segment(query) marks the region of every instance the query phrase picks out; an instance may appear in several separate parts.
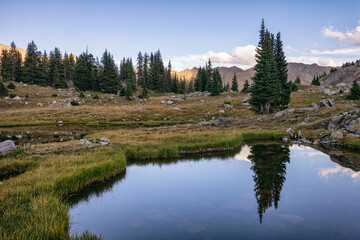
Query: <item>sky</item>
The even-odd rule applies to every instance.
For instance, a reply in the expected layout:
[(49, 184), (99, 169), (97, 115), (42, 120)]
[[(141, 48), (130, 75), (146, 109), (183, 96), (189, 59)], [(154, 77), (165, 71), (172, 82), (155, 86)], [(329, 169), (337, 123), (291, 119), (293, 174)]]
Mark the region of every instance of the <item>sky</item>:
[(264, 18), (266, 27), (273, 33), (280, 32), (288, 62), (316, 63), (323, 66), (338, 66), (345, 62), (360, 59), (360, 1), (321, 0), (283, 1), (279, 0), (267, 1), (239, 1), (228, 0), (216, 1), (190, 0), (114, 1), (107, 0), (97, 1), (88, 0), (37, 1), (0, 0), (0, 43), (8, 45), (13, 41), (25, 50), (29, 41), (34, 40), (39, 50), (48, 52), (58, 46), (61, 51), (78, 55), (88, 47), (89, 52), (100, 58), (106, 48), (118, 63), (123, 57), (132, 57), (135, 62), (139, 51), (149, 53), (160, 49), (165, 62), (171, 61), (173, 69), (180, 70), (204, 65), (206, 60), (210, 58), (215, 66), (236, 66), (246, 69), (255, 65), (255, 49), (258, 42), (261, 19)]

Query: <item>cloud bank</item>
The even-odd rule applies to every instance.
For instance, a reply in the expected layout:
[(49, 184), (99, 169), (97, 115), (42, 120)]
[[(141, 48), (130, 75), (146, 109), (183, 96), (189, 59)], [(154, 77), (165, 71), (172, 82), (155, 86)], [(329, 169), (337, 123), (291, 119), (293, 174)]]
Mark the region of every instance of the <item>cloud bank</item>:
[(333, 26), (325, 27), (322, 31), (323, 37), (328, 38), (335, 38), (339, 39), (340, 43), (343, 44), (349, 43), (360, 46), (360, 21), (359, 21), (357, 26), (353, 29), (349, 30), (345, 32), (341, 32), (336, 30), (335, 31)]
[[(324, 38), (335, 38), (339, 40), (339, 47), (334, 49), (320, 49), (315, 43), (312, 49), (304, 50), (300, 50), (288, 45), (284, 47), (284, 49), (288, 62), (294, 62), (308, 64), (317, 64), (321, 66), (328, 66), (333, 67), (340, 66), (345, 62), (354, 61), (360, 58), (360, 20), (359, 24), (353, 29), (343, 32), (335, 30), (333, 26), (323, 28), (321, 32)], [(256, 63), (255, 59), (256, 45), (248, 45), (244, 46), (240, 46), (236, 47), (229, 52), (217, 52), (211, 51), (201, 54), (196, 54), (172, 57), (172, 64), (175, 70), (182, 70), (193, 67), (204, 66), (208, 59), (211, 59), (213, 66), (227, 66), (225, 67), (236, 66), (245, 69), (253, 67)], [(344, 47), (347, 44), (352, 44), (352, 46)]]

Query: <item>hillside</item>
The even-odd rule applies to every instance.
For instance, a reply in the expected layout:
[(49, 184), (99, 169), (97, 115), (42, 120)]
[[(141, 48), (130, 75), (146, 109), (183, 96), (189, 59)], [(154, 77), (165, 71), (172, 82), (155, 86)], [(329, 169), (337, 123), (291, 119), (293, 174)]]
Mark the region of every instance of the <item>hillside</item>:
[[(303, 85), (310, 85), (313, 77), (317, 75), (321, 75), (325, 72), (329, 74), (331, 67), (325, 67), (314, 64), (308, 65), (310, 64), (296, 63), (288, 63), (288, 70), (289, 80), (294, 81), (298, 75), (299, 76)], [(240, 86), (244, 86), (243, 85), (247, 79), (250, 83), (254, 73), (254, 69), (250, 68), (244, 71), (243, 69), (234, 66), (229, 68), (227, 67), (220, 67), (218, 68), (224, 82), (227, 83), (231, 83), (234, 71), (236, 73), (238, 80)], [(188, 80), (195, 78), (198, 70), (198, 68), (194, 68), (190, 69), (186, 69), (182, 71), (178, 72), (173, 71), (173, 74), (177, 74), (178, 77)]]
[[(23, 48), (16, 47), (16, 48), (20, 53), (21, 54), (23, 59), (24, 59), (26, 54), (26, 50), (22, 49)], [(3, 49), (10, 50), (11, 48), (12, 47), (7, 45), (1, 44), (0, 45), (0, 53), (1, 53)]]
[(321, 86), (327, 87), (332, 86), (336, 86), (336, 84), (341, 83), (351, 84), (354, 80), (359, 81), (360, 81), (360, 67), (359, 63), (354, 65), (348, 66), (346, 67), (338, 68), (338, 70), (331, 73), (325, 76), (320, 79)]

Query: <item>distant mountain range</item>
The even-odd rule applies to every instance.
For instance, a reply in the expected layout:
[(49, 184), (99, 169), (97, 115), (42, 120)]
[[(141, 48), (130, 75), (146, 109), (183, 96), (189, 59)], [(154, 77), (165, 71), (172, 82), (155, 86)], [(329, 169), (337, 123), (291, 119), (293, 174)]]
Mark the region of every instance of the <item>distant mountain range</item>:
[[(302, 85), (310, 85), (312, 80), (314, 76), (321, 75), (325, 72), (328, 74), (330, 71), (331, 67), (325, 67), (314, 64), (308, 65), (310, 64), (296, 63), (288, 63), (288, 72), (289, 80), (294, 81), (299, 75)], [(251, 79), (254, 74), (254, 68), (250, 68), (246, 70), (240, 68), (235, 66), (231, 67), (218, 67), (220, 73), (222, 77), (224, 83), (231, 83), (232, 79), (234, 73), (236, 73), (238, 82), (240, 87), (242, 87), (246, 80), (249, 80), (249, 84), (253, 81)], [(184, 78), (188, 81), (195, 78), (198, 71), (197, 67), (191, 69), (187, 69), (178, 72), (174, 71), (173, 72), (174, 75), (176, 73), (179, 78)]]

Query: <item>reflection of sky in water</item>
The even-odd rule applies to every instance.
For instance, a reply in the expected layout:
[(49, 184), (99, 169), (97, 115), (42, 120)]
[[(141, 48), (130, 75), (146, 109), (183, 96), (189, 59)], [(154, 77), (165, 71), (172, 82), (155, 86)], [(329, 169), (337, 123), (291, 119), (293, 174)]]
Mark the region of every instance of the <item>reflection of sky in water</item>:
[[(113, 185), (111, 190), (89, 197), (87, 201), (81, 201), (70, 209), (71, 223), (71, 232), (81, 233), (87, 229), (93, 233), (102, 233), (105, 239), (356, 239), (360, 234), (359, 224), (360, 206), (360, 185), (353, 180), (359, 178), (359, 174), (330, 160), (329, 156), (310, 147), (295, 145), (290, 146), (290, 161), (284, 163), (282, 170), (286, 179), (277, 187), (280, 193), (277, 210), (273, 205), (266, 208), (263, 214), (263, 223), (259, 223), (258, 207), (264, 197), (266, 202), (268, 190), (255, 183), (255, 175), (259, 184), (270, 181), (276, 182), (279, 175), (267, 171), (276, 171), (276, 166), (266, 164), (267, 160), (276, 158), (266, 154), (254, 161), (254, 154), (251, 147), (245, 145), (235, 156), (224, 159), (216, 158), (197, 161), (180, 161), (160, 166), (153, 164), (142, 166), (128, 166), (126, 173), (126, 179)], [(255, 198), (254, 187), (260, 195), (260, 201)]]

